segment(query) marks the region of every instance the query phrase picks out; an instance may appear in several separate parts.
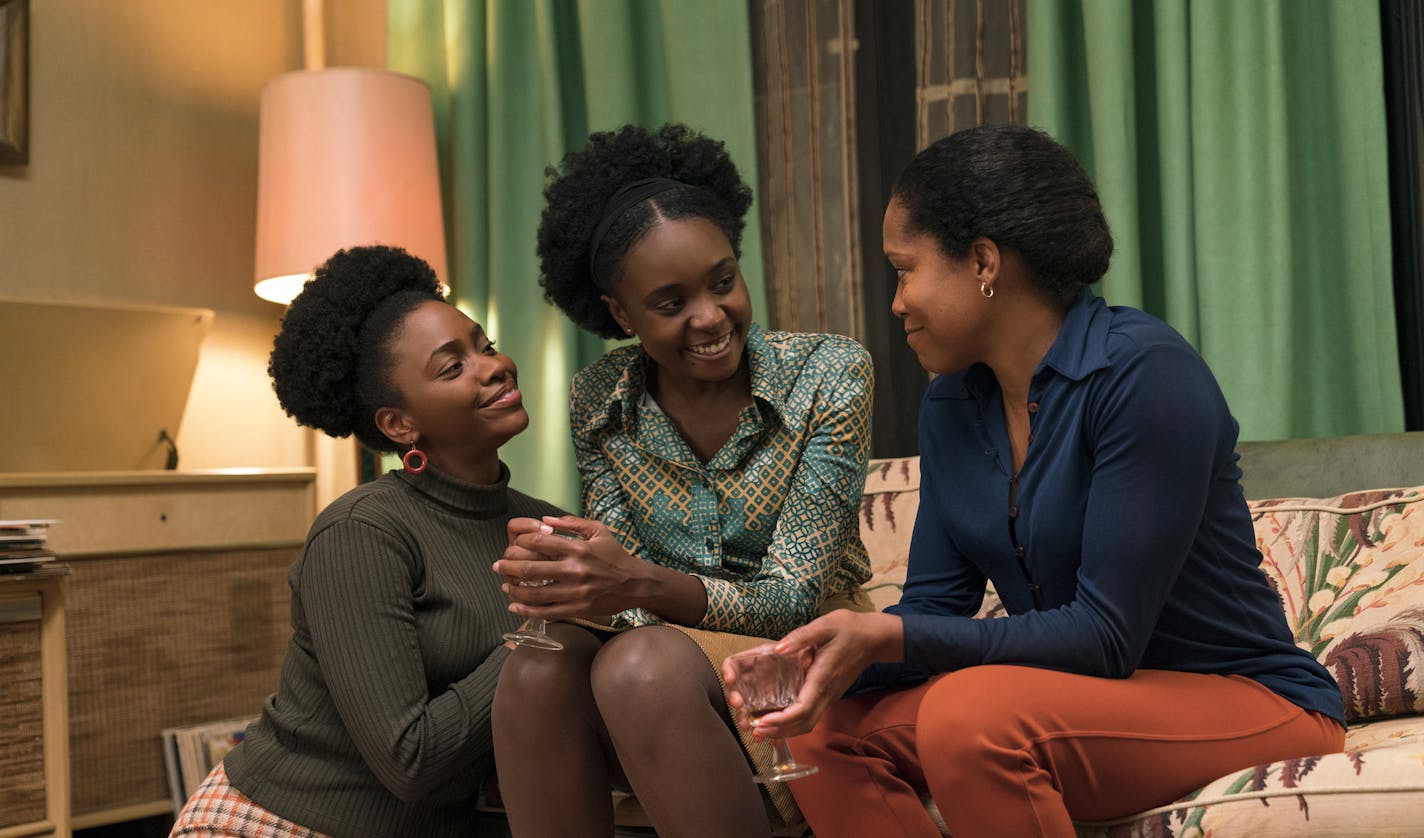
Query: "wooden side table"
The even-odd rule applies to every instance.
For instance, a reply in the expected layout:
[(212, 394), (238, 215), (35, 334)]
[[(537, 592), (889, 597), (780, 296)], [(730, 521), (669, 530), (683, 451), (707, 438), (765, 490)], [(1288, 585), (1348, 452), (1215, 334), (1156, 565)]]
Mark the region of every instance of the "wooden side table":
[(50, 563), (30, 572), (0, 572), (0, 838), (68, 838), (70, 831), (69, 742), (64, 600), (63, 594), (68, 565)]
[[(68, 829), (81, 830), (172, 812), (174, 806), (164, 766), (162, 730), (254, 714), (279, 682), (281, 664), (290, 632), (288, 569), (299, 553), (315, 511), (315, 471), (304, 468), (191, 472), (166, 471), (27, 474), (0, 474), (0, 519), (56, 518), (47, 545), (67, 563), (71, 573), (64, 582), (68, 681)], [(5, 833), (6, 819), (0, 815), (0, 838), (40, 833)], [(0, 692), (8, 690), (7, 676), (0, 670)], [(6, 799), (0, 795), (0, 813), (8, 810)], [(0, 786), (7, 788), (4, 771), (0, 766)]]

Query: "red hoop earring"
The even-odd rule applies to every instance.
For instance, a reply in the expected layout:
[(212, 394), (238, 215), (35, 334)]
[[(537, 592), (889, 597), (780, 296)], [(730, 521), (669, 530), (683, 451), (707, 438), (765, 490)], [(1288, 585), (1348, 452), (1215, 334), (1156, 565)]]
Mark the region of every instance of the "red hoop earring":
[(428, 459), (424, 453), (413, 446), (402, 456), (402, 463), (405, 471), (412, 474), (419, 474), (426, 470), (428, 463)]

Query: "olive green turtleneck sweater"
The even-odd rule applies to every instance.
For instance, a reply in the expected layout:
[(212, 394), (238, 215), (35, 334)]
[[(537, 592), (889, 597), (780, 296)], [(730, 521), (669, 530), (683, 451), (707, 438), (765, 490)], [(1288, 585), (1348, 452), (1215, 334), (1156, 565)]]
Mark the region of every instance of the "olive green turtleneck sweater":
[(508, 654), (500, 635), (517, 624), (491, 566), (507, 546), (506, 522), (513, 517), (561, 514), (555, 507), (508, 489), (508, 470), (502, 466), (499, 483), (475, 486), (429, 470), (419, 476), (395, 471), (345, 494), (317, 516), (302, 554), (290, 571), (292, 635), (284, 660), (278, 692), (266, 701), (261, 718), (248, 729), (244, 742), (223, 760), (231, 784), (262, 807), (306, 827), (336, 836), (439, 836), (463, 834), (469, 828), (479, 785), (492, 766), (491, 705), (501, 666)]

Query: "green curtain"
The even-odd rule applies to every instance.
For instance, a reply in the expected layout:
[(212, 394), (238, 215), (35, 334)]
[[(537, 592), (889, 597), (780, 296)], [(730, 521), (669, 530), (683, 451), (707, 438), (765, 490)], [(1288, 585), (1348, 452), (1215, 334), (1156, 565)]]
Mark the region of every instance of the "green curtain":
[(1099, 189), (1117, 249), (1101, 290), (1109, 303), (1140, 307), (1168, 321), (1198, 347), (1221, 382), (1246, 439), (1272, 439), (1403, 430), (1403, 408), (1394, 319), (1380, 23), (1377, 0), (1027, 0), (1029, 120), (1077, 152)]
[[(517, 488), (573, 510), (578, 506), (578, 481), (569, 434), (567, 400), (571, 375), (606, 351), (605, 343), (576, 329), (542, 299), (535, 246), (546, 168), (583, 143), (588, 133), (634, 123), (651, 127), (669, 121), (681, 121), (725, 142), (748, 184), (757, 183), (751, 45), (746, 0), (388, 0), (388, 67), (426, 80), (432, 86), (441, 163), (453, 297), (519, 365), (521, 387), (532, 420), (529, 429), (501, 450)], [(743, 240), (742, 262), (756, 312), (766, 312), (759, 230), (754, 209)]]

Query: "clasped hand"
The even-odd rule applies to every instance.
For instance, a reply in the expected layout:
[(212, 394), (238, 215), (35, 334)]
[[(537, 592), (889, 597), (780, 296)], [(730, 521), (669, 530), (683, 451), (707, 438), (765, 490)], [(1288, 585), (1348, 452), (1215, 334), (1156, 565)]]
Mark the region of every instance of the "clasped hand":
[[(511, 519), (508, 525), (509, 546), (501, 559), (493, 564), (492, 569), (505, 580), (502, 589), (511, 599), (509, 610), (518, 616), (551, 619), (574, 617), (592, 618), (616, 613), (629, 607), (641, 560), (629, 555), (614, 536), (600, 523), (571, 516), (555, 517), (547, 516), (541, 520), (522, 518)], [(555, 534), (555, 529), (576, 533), (581, 539), (563, 537)]]

